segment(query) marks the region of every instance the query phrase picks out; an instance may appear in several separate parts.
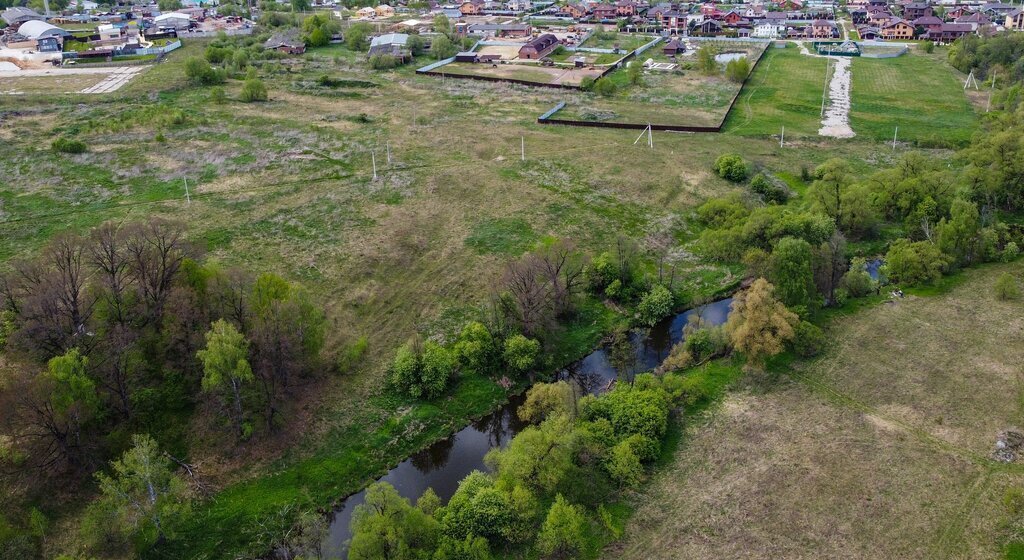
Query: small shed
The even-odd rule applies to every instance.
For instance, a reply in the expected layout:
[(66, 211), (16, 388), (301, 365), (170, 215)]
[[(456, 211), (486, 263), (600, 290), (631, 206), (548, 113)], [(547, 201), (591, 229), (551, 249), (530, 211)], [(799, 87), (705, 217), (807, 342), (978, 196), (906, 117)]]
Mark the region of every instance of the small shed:
[(672, 39), (667, 43), (663, 49), (664, 54), (668, 56), (674, 56), (681, 53), (685, 52), (685, 47), (680, 41), (676, 39)]
[(474, 63), (478, 62), (479, 58), (479, 54), (469, 51), (460, 52), (455, 55), (455, 62), (465, 62)]
[(297, 38), (297, 34), (281, 33), (276, 33), (264, 43), (264, 48), (270, 50), (275, 50), (289, 54), (301, 54), (305, 52), (305, 43)]

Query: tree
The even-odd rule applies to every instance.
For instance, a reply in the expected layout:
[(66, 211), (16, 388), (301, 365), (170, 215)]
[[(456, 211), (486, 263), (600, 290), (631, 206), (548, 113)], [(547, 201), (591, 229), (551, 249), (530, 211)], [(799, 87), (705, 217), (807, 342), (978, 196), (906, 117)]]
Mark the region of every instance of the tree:
[(785, 237), (779, 240), (769, 259), (769, 277), (781, 302), (788, 307), (798, 306), (811, 307), (816, 305), (817, 301), (812, 260), (812, 252), (810, 244), (802, 239), (790, 237)]
[(243, 436), (243, 413), (242, 390), (243, 385), (252, 382), (254, 378), (253, 371), (248, 360), (249, 343), (237, 329), (225, 320), (221, 319), (214, 322), (206, 335), (206, 348), (196, 353), (203, 365), (204, 373), (201, 386), (205, 392), (226, 392), (231, 402), (230, 414), (238, 436)]
[(790, 196), (786, 188), (778, 184), (763, 173), (758, 173), (752, 179), (750, 183), (750, 187), (753, 192), (761, 196), (766, 203), (775, 204), (784, 204)]
[(559, 415), (564, 415), (571, 418), (575, 416), (575, 397), (573, 388), (565, 380), (552, 383), (537, 383), (527, 391), (526, 400), (517, 411), (519, 418), (524, 421), (532, 423), (538, 423), (548, 418)]
[(572, 468), (574, 435), (569, 419), (563, 416), (554, 416), (537, 426), (529, 426), (519, 433), (505, 449), (493, 448), (485, 457), (485, 463), (496, 472), (500, 486), (505, 489), (512, 489), (519, 485), (544, 493), (551, 492), (563, 481)]
[(602, 78), (597, 78), (592, 87), (592, 91), (604, 97), (610, 97), (615, 95), (618, 90), (618, 86), (610, 79), (602, 77)]
[(900, 239), (893, 243), (886, 255), (884, 269), (888, 278), (895, 283), (913, 284), (932, 283), (940, 279), (950, 263), (950, 258), (946, 255), (934, 244), (926, 241), (912, 242), (907, 239)]
[(318, 27), (311, 31), (306, 42), (308, 47), (312, 48), (321, 47), (328, 45), (330, 39), (322, 29)]
[(697, 50), (696, 57), (696, 64), (699, 71), (706, 75), (716, 75), (719, 71), (719, 64), (715, 57), (716, 53), (715, 48), (709, 45), (704, 45)]
[(846, 289), (850, 296), (855, 297), (862, 297), (871, 293), (874, 289), (874, 281), (866, 269), (866, 264), (864, 258), (855, 258), (852, 262), (848, 270), (843, 276), (840, 283), (842, 287)]
[(457, 53), (457, 48), (451, 40), (445, 35), (441, 35), (434, 38), (431, 45), (431, 51), (439, 61), (453, 56)]
[(981, 227), (978, 208), (975, 203), (958, 198), (952, 202), (949, 219), (942, 219), (936, 227), (939, 248), (952, 259), (952, 262), (960, 264), (969, 264), (975, 261), (978, 255), (976, 249), (978, 234)]
[(544, 554), (550, 556), (573, 556), (582, 550), (586, 539), (585, 533), (587, 524), (585, 515), (581, 507), (569, 503), (562, 495), (558, 494), (549, 510), (537, 539), (537, 548)]
[(818, 354), (825, 346), (826, 342), (824, 333), (819, 327), (807, 321), (800, 321), (795, 330), (795, 337), (793, 341), (793, 348), (797, 354), (803, 357), (812, 357)]
[(448, 17), (443, 14), (437, 14), (433, 20), (433, 25), (434, 31), (443, 35), (450, 35), (452, 31), (451, 23)]
[(210, 63), (199, 57), (189, 57), (184, 64), (186, 77), (193, 83), (199, 85), (213, 85), (224, 81), (224, 75), (211, 67)]
[(163, 541), (173, 526), (174, 522), (185, 514), (189, 508), (187, 486), (182, 478), (173, 472), (170, 459), (161, 453), (155, 440), (147, 435), (133, 435), (132, 440), (133, 447), (124, 453), (120, 460), (114, 461), (111, 465), (112, 475), (98, 472), (96, 476), (102, 495), (97, 507), (111, 512), (117, 519), (121, 530), (146, 546)]
[(311, 7), (309, 0), (290, 0), (290, 4), (293, 12), (304, 12), (309, 11)]
[(387, 482), (378, 482), (370, 485), (366, 490), (364, 503), (356, 506), (351, 520), (352, 537), (349, 553), (350, 560), (406, 559), (429, 558), (428, 554), (434, 550), (439, 534), (439, 523), (423, 511), (413, 506)]
[(843, 222), (843, 200), (846, 192), (852, 183), (852, 176), (849, 164), (846, 160), (839, 158), (832, 158), (816, 168), (814, 174), (816, 178), (808, 190), (808, 194), (813, 206), (833, 219), (837, 225)]
[(633, 450), (629, 440), (623, 440), (614, 446), (605, 466), (613, 480), (624, 487), (636, 487), (642, 482), (644, 471), (639, 458)]
[(163, 12), (172, 12), (182, 7), (180, 0), (158, 0), (157, 4), (160, 11)]
[(416, 34), (411, 34), (408, 38), (406, 47), (409, 49), (412, 56), (419, 56), (423, 54), (426, 46), (425, 42), (421, 36)]
[(266, 101), (268, 98), (268, 93), (265, 84), (259, 78), (247, 78), (244, 83), (240, 93), (240, 100), (247, 103)]
[(350, 50), (357, 51), (362, 51), (366, 49), (368, 45), (368, 39), (374, 29), (368, 24), (360, 22), (352, 25), (345, 31), (345, 41), (346, 45)]
[(88, 359), (75, 348), (49, 360), (46, 371), (41, 374), (34, 385), (35, 390), (24, 396), (34, 418), (32, 422), (38, 431), (33, 430), (29, 435), (45, 444), (37, 456), (38, 465), (45, 469), (58, 468), (63, 465), (72, 470), (85, 464), (89, 445), (83, 435), (83, 427), (101, 410), (95, 384), (87, 372)]
[(656, 284), (653, 288), (642, 297), (637, 307), (637, 313), (639, 322), (644, 325), (648, 326), (652, 326), (672, 312), (675, 303), (673, 295), (669, 289), (660, 284)]
[(751, 69), (750, 63), (745, 56), (730, 61), (727, 63), (725, 71), (726, 77), (731, 81), (737, 83), (742, 83), (747, 77)]
[(441, 524), (446, 535), (460, 540), (470, 536), (481, 536), (491, 541), (516, 542), (519, 538), (525, 525), (526, 517), (516, 507), (512, 494), (496, 486), (492, 478), (480, 471), (473, 471), (459, 483), (459, 487), (447, 505), (440, 510)]
[(500, 357), (496, 341), (484, 324), (475, 321), (467, 324), (461, 332), (453, 348), (461, 367), (464, 371), (479, 374), (483, 374), (497, 368)]
[(997, 279), (995, 285), (995, 292), (997, 299), (1005, 301), (1018, 299), (1020, 296), (1020, 290), (1016, 279), (1009, 273), (1002, 273)]
[(758, 278), (749, 289), (735, 296), (725, 327), (735, 349), (745, 353), (749, 364), (762, 364), (767, 357), (773, 356), (783, 351), (785, 343), (795, 337), (795, 327), (798, 322), (798, 317), (787, 309), (784, 304), (775, 299), (773, 294), (774, 288), (766, 279)]
[(732, 182), (741, 182), (745, 180), (749, 173), (748, 168), (742, 157), (736, 154), (725, 154), (717, 158), (713, 166), (713, 170), (721, 177)]
[(521, 334), (516, 334), (506, 339), (504, 344), (503, 357), (507, 365), (517, 374), (522, 374), (527, 372), (535, 366), (540, 350), (540, 345), (539, 341), (528, 338)]

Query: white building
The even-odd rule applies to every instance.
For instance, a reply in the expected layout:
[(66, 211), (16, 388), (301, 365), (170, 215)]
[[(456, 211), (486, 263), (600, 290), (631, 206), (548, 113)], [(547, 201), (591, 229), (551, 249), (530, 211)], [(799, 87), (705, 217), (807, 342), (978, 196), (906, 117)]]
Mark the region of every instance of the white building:
[(158, 27), (163, 28), (186, 29), (190, 27), (191, 18), (186, 14), (178, 12), (169, 12), (171, 13), (162, 14), (154, 18), (154, 22)]
[(763, 38), (772, 39), (785, 38), (787, 33), (787, 25), (771, 22), (759, 22), (752, 28), (751, 36), (757, 38)]

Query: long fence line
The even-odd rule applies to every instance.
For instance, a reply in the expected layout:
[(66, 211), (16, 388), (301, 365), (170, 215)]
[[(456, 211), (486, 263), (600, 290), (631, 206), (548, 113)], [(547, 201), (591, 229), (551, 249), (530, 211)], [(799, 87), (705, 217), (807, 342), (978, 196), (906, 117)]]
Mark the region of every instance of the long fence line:
[[(728, 108), (717, 125), (712, 126), (681, 125), (653, 123), (629, 123), (590, 121), (550, 118), (566, 106), (565, 102), (561, 102), (556, 107), (540, 116), (537, 122), (541, 124), (605, 128), (641, 130), (649, 128), (660, 131), (715, 133), (720, 132), (726, 120), (733, 109), (748, 81), (767, 50), (767, 45), (764, 45), (741, 84), (729, 104)], [(634, 57), (640, 49), (629, 54)]]

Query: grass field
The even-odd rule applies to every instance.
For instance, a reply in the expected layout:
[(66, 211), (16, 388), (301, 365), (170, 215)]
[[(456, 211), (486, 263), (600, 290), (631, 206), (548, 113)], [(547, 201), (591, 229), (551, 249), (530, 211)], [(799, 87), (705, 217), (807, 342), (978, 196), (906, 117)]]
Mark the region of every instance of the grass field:
[(3, 77), (0, 81), (0, 93), (8, 93), (15, 92), (27, 94), (66, 93), (75, 93), (95, 85), (107, 78), (108, 74), (69, 74), (61, 76)]
[[(239, 103), (240, 79), (226, 83), (227, 103), (212, 103), (210, 89), (186, 84), (182, 61), (203, 54), (203, 41), (190, 41), (160, 64), (148, 69), (116, 93), (90, 97), (47, 94), (0, 97), (0, 266), (32, 253), (63, 230), (83, 231), (109, 220), (145, 220), (156, 215), (186, 222), (192, 239), (217, 261), (258, 272), (274, 272), (303, 285), (327, 311), (329, 348), (341, 348), (363, 334), (370, 338), (366, 363), (340, 376), (324, 376), (298, 396), (277, 436), (227, 450), (211, 446), (198, 435), (188, 442), (188, 460), (201, 465), (216, 499), (199, 503), (177, 558), (241, 554), (257, 523), (293, 502), (319, 509), (362, 486), (371, 477), (412, 450), (456, 428), (504, 397), (492, 382), (467, 378), (444, 403), (419, 403), (411, 409), (388, 398), (381, 385), (394, 350), (414, 333), (443, 339), (479, 312), (507, 262), (543, 239), (566, 237), (591, 254), (610, 249), (621, 234), (650, 249), (662, 238), (692, 239), (691, 209), (706, 199), (740, 189), (711, 173), (712, 162), (722, 153), (735, 152), (768, 171), (796, 173), (832, 157), (836, 143), (815, 140), (780, 149), (775, 141), (754, 136), (655, 134), (655, 148), (633, 146), (635, 132), (541, 126), (535, 118), (559, 101), (594, 102), (591, 94), (414, 75), (415, 63), (391, 72), (368, 71), (364, 55), (337, 45), (310, 51), (290, 64), (269, 61), (258, 70), (270, 90), (268, 103)], [(710, 293), (733, 279), (730, 269), (683, 254), (676, 263), (676, 279), (690, 294)], [(594, 309), (550, 351), (552, 363), (568, 360), (590, 348), (614, 319)], [(56, 553), (73, 537), (80, 505), (27, 496), (55, 521), (48, 551)], [(887, 165), (898, 155), (865, 140), (841, 144), (857, 170)], [(90, 146), (85, 154), (57, 155), (48, 150), (53, 136), (63, 134), (80, 138)], [(340, 83), (336, 88), (315, 85), (324, 73)], [(184, 180), (191, 187), (191, 205), (184, 201)], [(524, 141), (526, 161), (518, 159)]]
[(461, 63), (451, 63), (434, 70), (446, 74), (469, 75), (519, 80), (544, 84), (562, 84), (575, 86), (580, 84), (584, 78), (599, 76), (602, 70), (598, 69), (559, 67), (548, 67), (537, 65), (501, 64), (494, 66), (487, 64)]
[(1024, 361), (1024, 347), (1018, 341), (1024, 326), (1021, 303), (996, 301), (992, 284), (1002, 271), (1024, 276), (1024, 262), (967, 271), (948, 293), (934, 297), (911, 296), (894, 304), (881, 304), (833, 322), (827, 335), (840, 343), (816, 361), (778, 367), (774, 376), (756, 375), (712, 413), (691, 420), (674, 464), (661, 472), (638, 500), (639, 510), (626, 532), (627, 539), (606, 556), (624, 558), (997, 558), (1002, 555), (1010, 513), (1002, 503), (1008, 489), (1024, 485), (1024, 466), (994, 462), (989, 458), (999, 431), (1024, 423), (1024, 386), (1018, 366)]
[(854, 58), (852, 66), (852, 92), (851, 125), (857, 133), (879, 141), (892, 138), (895, 127), (899, 126), (901, 139), (936, 143), (943, 140), (957, 145), (967, 143), (977, 129), (978, 120), (963, 90), (963, 81), (949, 65), (932, 57), (908, 54), (897, 58), (887, 59)]
[(585, 41), (578, 46), (588, 48), (612, 49), (615, 48), (626, 51), (632, 51), (652, 41), (656, 36), (650, 35), (623, 33), (619, 33), (612, 31), (606, 31), (603, 33), (595, 33)]
[[(850, 123), (856, 134), (875, 141), (891, 140), (895, 127), (899, 125), (899, 139), (921, 145), (964, 145), (977, 128), (977, 118), (953, 69), (940, 60), (945, 50), (931, 57), (912, 53), (893, 59), (853, 58)], [(726, 131), (732, 134), (760, 136), (777, 135), (785, 125), (787, 138), (814, 137), (819, 130), (822, 95), (825, 84), (826, 58), (802, 56), (797, 48), (790, 46), (784, 49), (770, 48), (741, 93), (738, 103), (727, 119)]]

